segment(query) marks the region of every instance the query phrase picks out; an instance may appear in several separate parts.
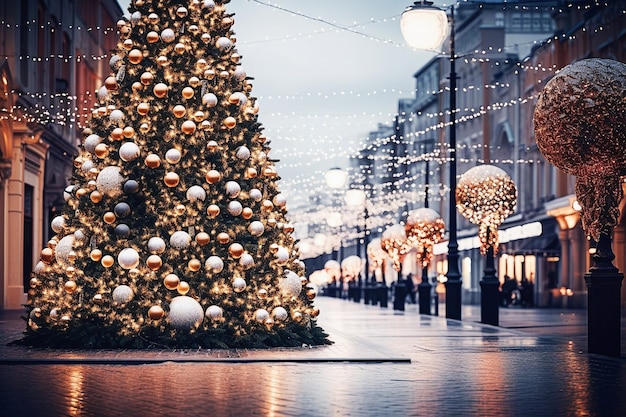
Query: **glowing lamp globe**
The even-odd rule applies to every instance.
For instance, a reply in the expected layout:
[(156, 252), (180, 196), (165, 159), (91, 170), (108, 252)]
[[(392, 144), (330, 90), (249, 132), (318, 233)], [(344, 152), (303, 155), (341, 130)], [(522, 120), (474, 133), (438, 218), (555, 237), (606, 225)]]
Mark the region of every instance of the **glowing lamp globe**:
[(347, 179), (347, 173), (340, 168), (332, 168), (326, 172), (325, 177), (326, 184), (332, 189), (336, 189), (343, 188), (346, 183)]
[(417, 49), (441, 52), (442, 46), (444, 42), (450, 33), (450, 26), (445, 11), (436, 7), (429, 1), (418, 1), (405, 9), (401, 16), (400, 24), (402, 35), (409, 46)]
[(365, 205), (366, 199), (366, 195), (364, 191), (359, 189), (351, 189), (346, 192), (345, 198), (346, 204), (352, 207), (361, 207)]

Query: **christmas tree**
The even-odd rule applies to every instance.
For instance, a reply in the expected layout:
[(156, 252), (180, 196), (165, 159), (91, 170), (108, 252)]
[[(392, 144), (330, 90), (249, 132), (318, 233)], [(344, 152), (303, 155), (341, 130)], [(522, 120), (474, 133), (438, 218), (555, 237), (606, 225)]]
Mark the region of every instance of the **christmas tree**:
[(35, 346), (137, 348), (156, 346), (219, 348), (317, 345), (329, 343), (327, 336), (316, 323), (315, 290), (307, 284), (291, 226), (287, 219), (286, 200), (277, 187), (279, 177), (258, 117), (258, 104), (251, 94), (252, 86), (240, 62), (233, 30), (234, 15), (226, 13), (227, 0), (135, 0), (129, 8), (130, 20), (119, 20), (119, 47), (109, 62), (112, 72), (101, 88), (87, 128), (83, 130), (83, 140), (62, 214), (52, 219), (51, 226), (56, 235), (48, 242), (32, 275), (27, 306), (29, 310), (23, 343)]

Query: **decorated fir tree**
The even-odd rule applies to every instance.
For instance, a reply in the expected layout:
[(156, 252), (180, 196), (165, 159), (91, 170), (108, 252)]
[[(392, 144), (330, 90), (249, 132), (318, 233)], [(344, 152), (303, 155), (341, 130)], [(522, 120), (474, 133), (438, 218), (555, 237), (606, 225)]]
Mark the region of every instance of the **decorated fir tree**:
[(314, 319), (319, 312), (311, 303), (316, 291), (308, 287), (287, 214), (285, 198), (276, 186), (279, 179), (262, 127), (257, 120), (258, 106), (251, 94), (252, 87), (235, 48), (234, 18), (224, 9), (229, 0), (134, 0), (130, 7), (131, 21), (119, 21), (120, 45), (110, 60), (112, 72), (99, 92), (75, 167), (62, 214), (52, 220), (51, 226), (56, 234), (48, 243), (33, 274), (28, 299), (29, 316), (23, 343), (40, 346), (77, 347), (264, 347), (330, 343)]

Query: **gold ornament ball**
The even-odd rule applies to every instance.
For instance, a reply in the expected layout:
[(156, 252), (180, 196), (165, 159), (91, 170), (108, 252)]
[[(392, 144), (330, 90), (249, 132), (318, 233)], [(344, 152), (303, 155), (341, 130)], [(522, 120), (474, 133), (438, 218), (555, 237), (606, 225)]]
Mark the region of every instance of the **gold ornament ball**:
[(108, 224), (112, 224), (115, 222), (116, 218), (115, 214), (112, 212), (106, 212), (103, 216), (103, 220)]
[(123, 130), (123, 136), (128, 139), (132, 138), (135, 134), (135, 131), (133, 127), (131, 126), (125, 126)]
[(230, 78), (230, 73), (228, 71), (224, 70), (219, 73), (220, 78), (224, 79), (225, 80), (229, 78)]
[(235, 93), (234, 93), (230, 95), (228, 100), (230, 104), (237, 105), (241, 104), (240, 103), (240, 95)]
[(220, 214), (220, 210), (219, 206), (212, 204), (207, 208), (207, 213), (211, 218), (215, 218)]
[(244, 249), (242, 245), (238, 243), (234, 243), (229, 246), (229, 252), (232, 257), (236, 259), (240, 258), (244, 252)]
[(175, 52), (179, 54), (180, 55), (184, 53), (186, 48), (184, 47), (186, 46), (182, 43), (177, 43), (174, 48)]
[(236, 120), (234, 117), (230, 116), (226, 118), (223, 123), (229, 129), (233, 129), (236, 125)]
[(55, 239), (50, 239), (47, 243), (48, 248), (53, 249), (53, 251), (56, 247), (58, 243), (59, 242)]
[(131, 86), (133, 92), (135, 92), (135, 93), (143, 90), (143, 86), (139, 81), (135, 81)]
[(189, 270), (193, 271), (191, 272), (196, 272), (201, 268), (201, 264), (200, 260), (194, 258), (190, 260), (189, 259), (188, 266)]
[(95, 147), (95, 153), (97, 157), (103, 159), (107, 156), (109, 152), (107, 144), (101, 143)]
[(157, 24), (159, 21), (159, 16), (155, 13), (151, 13), (148, 15), (148, 19), (151, 24)]
[(180, 6), (176, 11), (176, 15), (180, 18), (183, 18), (187, 16), (188, 12), (188, 10), (184, 7)]
[(180, 105), (176, 105), (173, 109), (173, 113), (176, 118), (180, 118), (184, 116), (187, 112), (187, 110), (184, 106)]
[(106, 268), (110, 268), (114, 263), (115, 262), (114, 258), (110, 255), (104, 255), (101, 260), (101, 264)]
[(86, 195), (89, 192), (86, 189), (82, 188), (81, 188), (76, 191), (76, 197), (79, 198), (80, 198)]
[[(197, 61), (196, 65), (197, 64), (198, 69), (203, 70), (205, 69), (207, 65), (207, 61), (205, 59), (201, 58)], [(190, 28), (191, 30), (191, 27)]]
[(214, 152), (218, 149), (218, 145), (216, 141), (212, 140), (210, 140), (207, 144), (207, 148), (210, 152)]
[(200, 84), (201, 83), (199, 78), (195, 76), (193, 76), (189, 79), (189, 83), (191, 87), (198, 87)]
[(99, 249), (93, 249), (90, 253), (90, 258), (94, 261), (100, 261), (100, 260), (102, 257), (102, 251)]
[(263, 210), (268, 211), (268, 212), (273, 210), (274, 206), (274, 204), (269, 200), (263, 200), (262, 205)]
[(194, 89), (190, 87), (184, 87), (182, 91), (182, 95), (185, 99), (189, 99), (193, 97), (194, 95)]
[(148, 311), (148, 317), (151, 319), (155, 320), (159, 320), (163, 317), (164, 313), (164, 310), (159, 306), (154, 305), (156, 306), (151, 306)]
[(137, 112), (141, 115), (145, 115), (149, 112), (150, 108), (150, 107), (149, 103), (143, 102), (137, 106)]
[(68, 281), (64, 284), (64, 288), (67, 293), (71, 294), (76, 291), (77, 286), (76, 282), (72, 280), (69, 281)]
[(74, 165), (76, 168), (80, 168), (82, 165), (84, 161), (82, 157), (79, 156), (74, 159)]
[(283, 227), (284, 232), (288, 233), (292, 233), (294, 231), (294, 227), (293, 225), (288, 223), (289, 224), (285, 224)]
[(256, 169), (252, 167), (247, 167), (245, 173), (245, 177), (251, 179), (256, 178), (258, 174)]
[(277, 220), (273, 218), (269, 218), (268, 220), (267, 218), (267, 225), (271, 227), (272, 227), (276, 226), (277, 222)]
[(277, 173), (276, 169), (273, 167), (266, 167), (263, 171), (264, 175), (269, 178), (276, 178), (278, 174)]
[(206, 120), (203, 120), (200, 124), (200, 128), (204, 130), (210, 129), (211, 125), (210, 121)]
[(261, 134), (257, 137), (257, 141), (260, 143), (265, 143), (266, 139), (267, 139), (266, 136)]
[(142, 61), (143, 57), (143, 53), (139, 50), (138, 49), (134, 49), (129, 52), (128, 56), (129, 60), (132, 64), (138, 64)]
[(162, 83), (158, 83), (154, 86), (153, 91), (154, 95), (159, 98), (162, 98), (166, 96), (168, 91), (168, 87), (166, 84)]
[(204, 232), (201, 232), (196, 235), (195, 239), (198, 244), (203, 246), (204, 245), (208, 244), (210, 241), (210, 237), (208, 233)]
[(119, 87), (116, 78), (112, 76), (109, 77), (105, 79), (105, 88), (110, 91), (116, 91)]
[(152, 254), (154, 255), (150, 255), (146, 261), (147, 266), (152, 270), (154, 271), (159, 269), (162, 265), (162, 260), (159, 255)]
[(319, 316), (320, 312), (319, 308), (316, 307), (311, 310), (311, 315), (312, 317), (316, 317)]
[(211, 69), (208, 69), (204, 71), (204, 77), (209, 80), (213, 80), (215, 77), (215, 71)]
[(222, 232), (217, 235), (217, 239), (220, 244), (228, 244), (230, 240), (230, 236), (226, 232)]
[(306, 295), (309, 300), (313, 300), (316, 296), (316, 290), (312, 288), (307, 288), (306, 293)]
[(123, 47), (128, 50), (129, 50), (133, 47), (133, 43), (131, 39), (127, 39), (123, 41)]
[(44, 248), (41, 252), (40, 257), (41, 261), (45, 263), (45, 264), (49, 264), (52, 260), (54, 257), (54, 253), (52, 249), (48, 248)]
[(158, 41), (159, 40), (159, 36), (157, 32), (153, 31), (150, 31), (147, 35), (147, 37), (146, 38), (149, 43), (154, 43)]
[[(201, 111), (196, 111), (193, 116), (194, 120), (197, 122), (201, 122), (203, 121), (205, 117), (205, 113)], [(202, 125), (200, 126), (204, 128)]]
[(143, 85), (150, 85), (154, 80), (154, 75), (150, 72), (146, 71), (141, 75), (140, 80)]
[(270, 246), (270, 251), (272, 254), (276, 254), (280, 247), (278, 244), (274, 243), (273, 242)]
[(30, 285), (31, 288), (35, 288), (40, 285), (40, 281), (36, 278), (31, 278), (30, 283), (29, 281)]
[(177, 275), (172, 274), (168, 274), (164, 279), (164, 285), (167, 289), (172, 290), (176, 290), (180, 282), (180, 280)]
[(253, 211), (251, 208), (247, 207), (244, 207), (242, 211), (242, 217), (247, 220), (251, 218), (253, 215)]
[(176, 289), (178, 293), (182, 295), (186, 295), (189, 291), (190, 289), (190, 285), (185, 281), (180, 281), (180, 282)]
[(72, 250), (68, 252), (68, 260), (73, 263), (75, 260), (77, 256), (76, 252)]
[(147, 123), (142, 123), (140, 126), (140, 131), (145, 134), (146, 133), (149, 131), (150, 127), (151, 126)]
[(188, 31), (189, 29), (189, 32), (195, 35), (197, 35), (199, 32), (199, 27), (196, 25), (190, 25)]
[(169, 188), (175, 187), (178, 185), (180, 180), (179, 175), (174, 172), (169, 172), (165, 174), (164, 178), (164, 182)]
[(303, 317), (302, 313), (298, 311), (294, 311), (292, 316), (294, 321), (298, 322), (302, 321)]
[(83, 137), (86, 137), (92, 134), (92, 129), (87, 127), (88, 128), (84, 128), (82, 132)]
[(257, 295), (259, 299), (266, 299), (268, 295), (268, 293), (266, 289), (262, 288), (258, 290)]
[[(110, 135), (113, 140), (121, 140), (123, 137), (123, 129), (119, 127), (117, 127), (112, 130)], [(105, 144), (101, 143), (97, 146), (102, 145), (106, 146)], [(97, 151), (97, 147), (96, 145), (96, 149)]]
[(157, 64), (160, 66), (164, 67), (168, 65), (169, 63), (169, 61), (167, 57), (165, 56), (159, 56), (157, 59)]
[(90, 199), (93, 203), (97, 204), (98, 203), (102, 200), (103, 196), (98, 190), (94, 190), (90, 195)]
[(181, 215), (185, 213), (186, 211), (186, 206), (182, 204), (179, 204), (175, 206), (175, 211), (177, 215)]
[(208, 43), (211, 39), (211, 38), (210, 34), (206, 33), (204, 33), (201, 35), (201, 39), (204, 43)]
[(186, 120), (186, 121), (182, 123), (181, 129), (184, 134), (190, 135), (194, 133), (196, 129), (196, 123), (190, 120)]
[(222, 176), (220, 172), (216, 170), (209, 170), (206, 175), (206, 181), (210, 184), (214, 184), (220, 181)]
[(156, 168), (160, 166), (160, 158), (158, 155), (154, 154), (150, 154), (146, 157), (145, 161), (145, 165), (149, 167), (150, 168)]

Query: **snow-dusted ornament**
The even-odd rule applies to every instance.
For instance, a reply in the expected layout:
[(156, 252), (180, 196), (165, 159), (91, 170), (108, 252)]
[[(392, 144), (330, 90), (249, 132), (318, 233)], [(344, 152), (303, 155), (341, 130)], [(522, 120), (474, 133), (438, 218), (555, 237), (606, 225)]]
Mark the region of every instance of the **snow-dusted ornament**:
[(288, 262), (289, 258), (289, 252), (286, 248), (281, 246), (282, 247), (279, 247), (275, 254), (276, 259), (279, 264), (283, 265)]
[(71, 199), (73, 190), (74, 189), (74, 185), (71, 185), (66, 187), (63, 193), (64, 201), (68, 201)]
[(205, 264), (205, 268), (213, 273), (217, 273), (221, 272), (224, 268), (224, 263), (220, 257), (216, 256), (211, 256), (206, 260)]
[(249, 148), (248, 148), (245, 146), (241, 146), (237, 149), (236, 153), (236, 157), (241, 160), (245, 160), (249, 159), (251, 154)]
[(110, 121), (115, 123), (120, 121), (124, 119), (125, 116), (124, 115), (123, 111), (118, 109), (115, 109), (110, 113), (109, 118)]
[(93, 154), (95, 151), (96, 146), (101, 142), (102, 138), (96, 134), (92, 134), (88, 136), (87, 136), (83, 143), (84, 149), (88, 152)]
[(87, 237), (82, 229), (78, 229), (74, 232), (73, 236), (74, 235), (76, 241), (82, 241)]
[(300, 293), (302, 289), (302, 285), (300, 277), (296, 273), (289, 270), (285, 272), (285, 277), (279, 280), (279, 287), (283, 296), (288, 298), (293, 297), (297, 297)]
[(151, 237), (147, 243), (148, 249), (151, 253), (155, 254), (159, 254), (164, 252), (166, 247), (166, 243), (165, 242), (162, 238), (158, 237)]
[(238, 277), (234, 279), (232, 283), (234, 291), (237, 293), (244, 291), (247, 285), (246, 281), (242, 278)]
[(233, 45), (232, 41), (228, 38), (224, 37), (221, 37), (217, 39), (216, 44), (217, 49), (222, 52), (226, 52), (231, 49)]
[(169, 43), (173, 42), (175, 39), (175, 34), (173, 30), (169, 28), (165, 28), (161, 33), (161, 38), (164, 42)]
[(187, 199), (192, 202), (197, 201), (204, 201), (206, 197), (206, 192), (203, 187), (202, 187), (198, 185), (193, 185), (195, 186), (192, 186), (187, 190), (186, 195)]
[(98, 191), (109, 196), (113, 197), (121, 193), (121, 185), (124, 180), (120, 173), (120, 167), (114, 166), (108, 166), (101, 170), (96, 179), (96, 184)]
[(265, 323), (270, 316), (267, 310), (263, 309), (257, 309), (255, 312), (255, 317), (256, 321), (261, 323)]
[(239, 258), (239, 263), (244, 269), (248, 269), (254, 266), (255, 262), (253, 256), (246, 252)]
[(170, 148), (166, 153), (165, 158), (167, 162), (171, 164), (175, 164), (179, 162), (181, 158), (181, 153), (178, 149), (174, 148)]
[(65, 218), (61, 215), (54, 217), (52, 221), (51, 222), (51, 226), (52, 230), (56, 233), (60, 233), (64, 228), (66, 224)]
[(209, 107), (215, 107), (218, 103), (218, 99), (216, 95), (212, 93), (205, 93), (202, 99), (203, 104), (204, 104)]
[(286, 197), (281, 193), (280, 193), (275, 196), (274, 195), (273, 201), (274, 205), (278, 207), (283, 207), (286, 205), (287, 201)]
[(241, 190), (241, 188), (239, 184), (235, 181), (228, 181), (225, 185), (226, 193), (232, 198), (236, 198), (239, 194)]
[(261, 236), (264, 232), (264, 226), (262, 222), (258, 221), (254, 221), (249, 224), (248, 229), (249, 233), (253, 235), (254, 236)]
[(244, 69), (240, 66), (238, 66), (235, 70), (233, 74), (233, 77), (238, 81), (243, 81), (246, 77), (246, 73)]
[(215, 4), (214, 0), (204, 0), (203, 3), (203, 7), (209, 9), (207, 10), (211, 11), (215, 8)]
[(223, 312), (222, 308), (216, 305), (212, 305), (207, 308), (205, 315), (209, 320), (216, 321), (223, 319)]
[(263, 197), (262, 192), (258, 189), (254, 188), (249, 191), (249, 197), (253, 200), (257, 202), (259, 202), (261, 201)]
[(236, 201), (229, 201), (227, 209), (230, 214), (234, 216), (238, 216), (242, 213), (243, 209), (243, 208), (242, 204), (238, 201), (234, 200)]
[(187, 248), (191, 242), (191, 236), (187, 232), (183, 231), (175, 231), (170, 238), (170, 244), (172, 248), (181, 250)]
[(171, 300), (169, 308), (169, 322), (172, 327), (178, 329), (190, 329), (198, 326), (201, 324), (204, 317), (204, 312), (200, 304), (194, 299), (188, 296), (178, 296)]
[(122, 63), (122, 60), (120, 56), (118, 55), (112, 55), (109, 61), (109, 65), (112, 71), (117, 71), (117, 70)]
[(129, 286), (125, 285), (120, 285), (114, 289), (112, 296), (114, 302), (122, 304), (128, 302), (132, 300), (134, 296), (134, 292)]
[(134, 160), (140, 156), (140, 150), (138, 146), (133, 142), (125, 142), (120, 146), (119, 153), (120, 158), (125, 162), (129, 162)]
[(288, 311), (284, 308), (279, 306), (273, 309), (272, 314), (274, 316), (275, 320), (281, 321), (286, 320), (288, 316)]
[(82, 171), (86, 173), (90, 171), (93, 167), (94, 169), (94, 162), (91, 160), (87, 160), (83, 162), (80, 168), (81, 170)]
[(70, 253), (72, 253), (75, 241), (74, 235), (69, 235), (62, 238), (58, 243), (54, 251), (56, 262), (62, 265), (70, 265)]
[(139, 265), (139, 260), (140, 258), (138, 253), (135, 249), (131, 248), (124, 248), (118, 255), (118, 262), (120, 266), (124, 269), (129, 269), (134, 268)]

